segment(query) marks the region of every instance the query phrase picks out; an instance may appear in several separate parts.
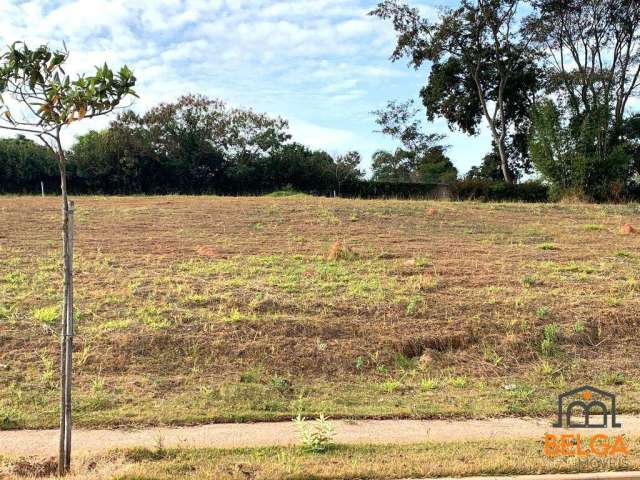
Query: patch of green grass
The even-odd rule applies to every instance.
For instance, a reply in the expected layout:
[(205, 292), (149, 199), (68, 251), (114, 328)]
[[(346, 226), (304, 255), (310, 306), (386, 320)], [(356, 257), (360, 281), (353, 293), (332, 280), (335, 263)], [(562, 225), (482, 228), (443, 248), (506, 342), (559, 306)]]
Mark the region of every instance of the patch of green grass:
[(57, 304), (52, 306), (38, 308), (33, 310), (32, 314), (34, 319), (38, 321), (46, 324), (50, 326), (54, 326), (59, 322), (60, 316), (60, 308)]
[(601, 374), (600, 381), (606, 385), (612, 386), (617, 385), (623, 385), (625, 382), (625, 376), (623, 372), (605, 372)]
[(466, 376), (454, 376), (448, 379), (449, 384), (456, 388), (462, 389), (466, 387), (468, 387), (467, 386), (469, 382)]
[(2, 280), (11, 286), (18, 287), (25, 283), (26, 283), (27, 277), (24, 273), (14, 272), (9, 272), (2, 277)]
[(137, 313), (138, 319), (145, 325), (155, 330), (160, 330), (169, 328), (171, 326), (171, 322), (166, 317), (164, 312), (154, 305), (146, 305), (138, 310)]
[(430, 391), (438, 389), (440, 386), (439, 381), (433, 378), (423, 378), (420, 382), (420, 389), (423, 391)]
[(402, 388), (402, 382), (398, 380), (394, 380), (391, 379), (384, 381), (380, 386), (383, 392), (388, 393), (394, 393)]
[(549, 313), (550, 309), (548, 307), (544, 306), (537, 309), (536, 314), (539, 317), (537, 318), (543, 319), (547, 317)]
[(551, 356), (557, 351), (558, 345), (557, 345), (559, 330), (558, 326), (555, 323), (544, 325), (543, 333), (543, 337), (540, 346), (541, 353), (545, 356)]
[(538, 248), (541, 250), (548, 250), (552, 251), (561, 249), (556, 245), (551, 243), (543, 243), (538, 246)]
[(398, 353), (395, 358), (395, 363), (397, 367), (403, 370), (408, 371), (415, 369), (417, 365), (417, 358), (410, 358), (401, 353)]
[(275, 191), (265, 195), (265, 197), (309, 197), (309, 195), (289, 188), (284, 189)]
[(290, 380), (284, 377), (281, 377), (275, 374), (271, 379), (271, 384), (276, 390), (282, 394), (286, 394), (292, 389), (292, 385)]
[(102, 323), (98, 325), (98, 329), (109, 332), (110, 331), (126, 330), (131, 324), (131, 320), (111, 320)]
[(584, 224), (582, 228), (586, 231), (603, 231), (607, 229), (606, 225), (598, 224)]
[[(539, 439), (527, 439), (518, 441), (496, 440), (457, 442), (435, 442), (407, 445), (336, 445), (318, 454), (302, 446), (234, 449), (168, 449), (164, 448), (120, 450), (109, 457), (96, 459), (98, 470), (103, 466), (101, 462), (115, 461), (113, 466), (104, 465), (105, 469), (123, 472), (119, 479), (166, 478), (178, 479), (197, 478), (208, 480), (233, 480), (249, 476), (255, 480), (275, 480), (285, 478), (333, 479), (344, 480), (359, 478), (378, 480), (393, 478), (425, 478), (483, 476), (487, 477), (535, 474), (600, 472), (604, 466), (599, 462), (552, 459), (544, 455)], [(610, 468), (617, 470), (636, 470), (640, 468), (640, 441), (634, 437), (624, 439), (630, 452), (629, 456), (619, 461), (614, 460)]]
[(240, 383), (259, 383), (261, 379), (263, 374), (260, 368), (254, 368), (244, 371), (240, 376)]

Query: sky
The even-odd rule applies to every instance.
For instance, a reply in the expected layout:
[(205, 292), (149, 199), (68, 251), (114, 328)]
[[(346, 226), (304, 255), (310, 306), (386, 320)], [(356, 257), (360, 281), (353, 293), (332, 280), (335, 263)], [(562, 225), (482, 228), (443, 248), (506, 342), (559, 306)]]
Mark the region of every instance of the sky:
[[(173, 101), (182, 94), (197, 93), (219, 98), (234, 106), (250, 108), (287, 119), (295, 141), (336, 154), (355, 149), (362, 154), (365, 167), (369, 168), (371, 156), (378, 149), (394, 149), (398, 144), (377, 132), (372, 111), (383, 108), (389, 100), (418, 99), (418, 94), (428, 75), (428, 67), (415, 71), (403, 61), (393, 63), (388, 59), (395, 45), (395, 35), (389, 23), (366, 15), (378, 2), (363, 0), (0, 0), (0, 16), (3, 20), (0, 41), (5, 45), (22, 39), (32, 46), (46, 43), (60, 49), (64, 40), (70, 52), (68, 73), (92, 72), (94, 67), (106, 62), (114, 69), (126, 63), (138, 78), (137, 92), (140, 97), (131, 108), (141, 112), (158, 103)], [(428, 131), (447, 134), (448, 155), (462, 174), (479, 162), (491, 145), (486, 128), (477, 138), (450, 131), (443, 119), (428, 125)], [(109, 119), (93, 119), (70, 127), (69, 137), (106, 126)], [(437, 14), (436, 5), (446, 4), (447, 0), (414, 0), (409, 2), (429, 17)]]

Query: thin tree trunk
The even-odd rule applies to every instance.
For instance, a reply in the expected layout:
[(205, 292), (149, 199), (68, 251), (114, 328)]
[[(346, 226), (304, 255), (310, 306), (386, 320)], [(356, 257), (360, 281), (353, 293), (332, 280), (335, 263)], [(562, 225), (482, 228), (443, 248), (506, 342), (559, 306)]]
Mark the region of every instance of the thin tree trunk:
[(73, 291), (72, 254), (73, 245), (72, 238), (73, 220), (73, 202), (68, 201), (65, 160), (64, 152), (58, 136), (57, 140), (57, 151), (61, 181), (63, 233), (63, 294), (61, 318), (61, 347), (60, 370), (61, 374), (60, 383), (61, 388), (60, 403), (60, 438), (58, 472), (60, 476), (69, 472), (71, 447), (71, 384), (73, 337)]
[(66, 323), (65, 368), (66, 368), (64, 389), (65, 393), (65, 466), (67, 471), (69, 470), (71, 461), (72, 404), (71, 406), (72, 368), (73, 338), (74, 329), (73, 318), (73, 259), (74, 237), (74, 202), (69, 202), (68, 243), (67, 267), (69, 282), (69, 287), (67, 293), (67, 319)]
[(506, 182), (510, 184), (514, 182), (510, 171), (508, 167), (508, 160), (504, 144), (504, 140), (498, 139), (497, 143), (498, 151), (500, 157), (501, 165), (501, 169), (504, 178)]
[[(480, 82), (479, 75), (481, 64), (478, 62), (475, 69), (473, 77), (475, 82), (479, 98), (484, 115), (490, 128), (493, 139), (498, 149), (499, 157), (500, 157), (501, 169), (505, 182), (510, 184), (513, 183), (513, 179), (508, 167), (508, 160), (504, 143), (505, 134), (504, 133), (505, 126), (504, 121), (504, 113), (501, 109), (501, 133), (498, 133), (496, 125), (496, 118), (489, 113), (485, 96)], [(501, 103), (503, 98), (501, 96), (497, 101)]]

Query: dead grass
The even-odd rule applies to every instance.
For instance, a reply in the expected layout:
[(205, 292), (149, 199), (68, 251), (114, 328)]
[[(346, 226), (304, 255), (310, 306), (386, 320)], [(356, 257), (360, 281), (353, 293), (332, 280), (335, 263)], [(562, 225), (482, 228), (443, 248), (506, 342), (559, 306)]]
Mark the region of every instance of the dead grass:
[[(554, 395), (572, 385), (590, 383), (618, 393), (622, 412), (640, 412), (638, 353), (640, 236), (619, 234), (619, 224), (639, 224), (639, 206), (496, 204), (294, 198), (138, 197), (121, 198), (77, 197), (76, 289), (78, 336), (76, 342), (76, 417), (78, 425), (190, 424), (211, 421), (289, 419), (300, 411), (309, 417), (323, 412), (334, 417), (427, 417), (541, 414), (553, 411)], [(59, 209), (55, 198), (1, 197), (0, 210), (0, 428), (44, 427), (56, 425), (57, 340), (55, 323), (47, 320), (59, 301)], [(349, 258), (324, 258), (336, 239), (349, 247)], [(545, 325), (558, 326), (554, 345), (542, 347)], [(429, 361), (417, 361), (425, 353)]]
[[(225, 480), (250, 478), (256, 480), (307, 479), (381, 479), (451, 477), (478, 475), (500, 475), (635, 470), (640, 469), (640, 458), (638, 454), (640, 443), (637, 439), (625, 439), (631, 451), (629, 456), (587, 460), (562, 458), (550, 459), (542, 454), (542, 441), (434, 443), (407, 445), (346, 446), (338, 445), (321, 454), (312, 454), (299, 447), (282, 447), (224, 450), (216, 449), (165, 449), (160, 446), (155, 449), (134, 449), (114, 452), (107, 455), (75, 462), (71, 479), (206, 479)], [(39, 472), (41, 461), (24, 459), (17, 461), (5, 461), (4, 470), (11, 474)]]

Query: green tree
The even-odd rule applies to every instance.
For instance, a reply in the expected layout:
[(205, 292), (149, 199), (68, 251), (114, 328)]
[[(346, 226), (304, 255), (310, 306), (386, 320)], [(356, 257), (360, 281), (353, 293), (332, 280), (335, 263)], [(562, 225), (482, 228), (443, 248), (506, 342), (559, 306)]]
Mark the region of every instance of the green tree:
[(247, 173), (255, 170), (253, 163), (275, 153), (290, 137), (287, 131), (288, 125), (285, 120), (242, 109), (232, 108), (220, 100), (197, 95), (187, 95), (179, 98), (176, 102), (157, 105), (141, 116), (130, 112), (118, 118), (113, 126), (139, 138), (141, 144), (149, 150), (145, 154), (145, 158), (155, 157), (157, 165), (157, 189), (195, 192), (210, 191), (225, 187), (225, 172), (230, 168)]
[(416, 174), (420, 181), (426, 183), (443, 183), (452, 184), (457, 178), (458, 174), (457, 170), (445, 153), (445, 147), (441, 146), (436, 146), (431, 148), (420, 157), (417, 161)]
[(21, 134), (16, 138), (6, 138), (0, 139), (0, 192), (35, 192), (39, 190), (41, 181), (49, 186), (51, 179), (55, 179), (57, 171), (56, 160), (50, 151), (44, 146), (38, 144)]
[(526, 22), (535, 42), (546, 51), (544, 66), (548, 80), (546, 88), (562, 116), (561, 129), (568, 145), (575, 149), (572, 155), (584, 170), (584, 178), (578, 182), (583, 195), (602, 200), (611, 195), (616, 196), (629, 185), (633, 172), (628, 145), (625, 144), (625, 121), (630, 100), (637, 95), (640, 87), (640, 9), (637, 2), (616, 0), (534, 0), (534, 10)]
[(563, 116), (553, 101), (546, 99), (533, 110), (533, 123), (531, 132), (530, 145), (532, 161), (544, 178), (551, 183), (557, 196), (573, 195), (585, 198), (606, 199), (613, 194), (617, 195), (625, 189), (626, 185), (620, 183), (621, 179), (628, 179), (632, 168), (632, 158), (621, 143), (605, 153), (599, 149), (606, 131), (601, 127), (608, 122), (609, 110), (604, 106), (598, 106), (587, 115), (583, 115), (581, 124), (577, 130), (571, 123), (572, 117)]
[(97, 68), (93, 76), (80, 76), (73, 79), (65, 73), (65, 63), (68, 58), (68, 51), (51, 50), (46, 44), (31, 50), (24, 42), (15, 42), (0, 57), (0, 98), (2, 102), (0, 110), (0, 127), (12, 131), (35, 135), (50, 149), (57, 161), (61, 185), (63, 218), (63, 242), (64, 284), (63, 294), (61, 371), (63, 380), (62, 391), (61, 431), (59, 473), (64, 474), (69, 470), (71, 446), (71, 421), (70, 380), (73, 328), (73, 313), (72, 252), (70, 243), (69, 210), (65, 151), (62, 144), (61, 133), (65, 127), (76, 121), (98, 117), (110, 113), (129, 95), (135, 95), (133, 89), (137, 79), (125, 65), (116, 74), (106, 65)]
[(473, 166), (464, 177), (467, 179), (497, 181), (502, 181), (503, 179), (499, 155), (495, 149), (484, 156), (480, 165), (478, 166)]
[(414, 161), (414, 157), (406, 151), (402, 149), (398, 149), (393, 153), (382, 150), (375, 152), (372, 158), (372, 168), (373, 174), (372, 179), (375, 181), (399, 183), (412, 182), (414, 179), (415, 166)]
[(395, 0), (384, 0), (371, 14), (391, 21), (397, 33), (397, 44), (391, 58), (395, 61), (407, 55), (411, 65), (417, 69), (426, 62), (431, 62), (432, 66), (427, 85), (420, 92), (429, 120), (441, 115), (447, 119), (451, 128), (457, 127), (470, 134), (476, 134), (482, 118), (487, 122), (500, 159), (501, 171), (506, 182), (513, 182), (515, 170), (528, 168), (527, 148), (517, 141), (527, 137), (528, 111), (539, 88), (540, 72), (535, 63), (536, 52), (529, 47), (530, 36), (521, 29), (519, 8), (521, 3), (517, 0), (463, 0), (457, 9), (447, 9), (435, 24), (420, 16), (419, 11)]
[(457, 176), (457, 170), (445, 154), (446, 147), (440, 144), (445, 136), (434, 133), (425, 133), (423, 124), (418, 117), (419, 110), (414, 106), (414, 102), (412, 100), (402, 103), (389, 101), (385, 109), (373, 112), (376, 117), (376, 122), (381, 128), (380, 132), (394, 138), (400, 142), (402, 146), (393, 153), (379, 151), (374, 155), (373, 162), (374, 178), (381, 181), (404, 182), (417, 182), (438, 183), (443, 182), (448, 183), (454, 181)]
[(582, 116), (604, 105), (610, 108), (610, 123), (609, 140), (616, 140), (620, 134), (630, 99), (637, 95), (640, 82), (640, 9), (637, 1), (613, 0), (533, 0), (534, 12), (527, 18), (526, 27), (533, 39), (547, 53), (543, 58), (548, 80), (546, 88), (561, 97), (562, 109), (570, 110), (574, 128), (581, 128)]
[(364, 176), (364, 172), (360, 168), (362, 159), (360, 153), (356, 151), (350, 151), (345, 154), (339, 155), (334, 159), (333, 168), (335, 175), (335, 182), (338, 195), (340, 195), (342, 186), (346, 183), (353, 182), (359, 180)]

